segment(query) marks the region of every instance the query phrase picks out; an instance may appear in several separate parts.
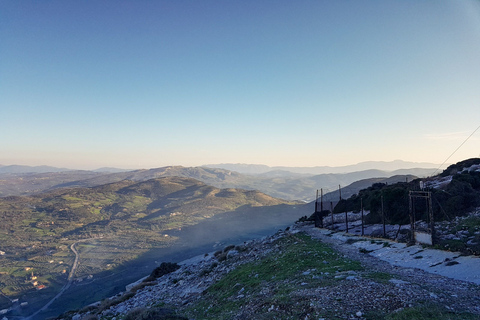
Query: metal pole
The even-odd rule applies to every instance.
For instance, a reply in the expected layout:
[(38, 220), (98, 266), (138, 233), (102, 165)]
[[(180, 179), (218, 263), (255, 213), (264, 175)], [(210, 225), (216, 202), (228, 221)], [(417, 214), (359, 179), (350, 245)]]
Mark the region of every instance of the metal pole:
[(381, 199), (381, 209), (382, 215), (383, 231), (383, 237), (386, 238), (386, 231), (385, 218), (384, 209), (383, 198), (383, 194), (382, 192)]
[(320, 189), (321, 193), (321, 207), (320, 212), (321, 226), (323, 229), (323, 189)]
[[(345, 215), (346, 229), (347, 234), (349, 230), (348, 227), (348, 218), (347, 211), (345, 211)], [(339, 184), (339, 195), (340, 201), (342, 200), (341, 191), (341, 187)]]
[(349, 229), (348, 222), (348, 216), (347, 211), (345, 211), (345, 215), (346, 225), (346, 231), (348, 234)]
[(415, 242), (415, 225), (414, 221), (413, 208), (412, 193), (413, 192), (409, 191), (409, 213), (411, 229), (411, 243), (414, 244)]
[(323, 189), (320, 189), (321, 193), (321, 198), (320, 196), (321, 202), (321, 211), (323, 211)]
[(332, 231), (334, 228), (334, 216), (333, 207), (333, 203), (331, 200), (330, 204), (331, 208), (331, 212), (332, 216), (331, 214), (332, 224)]
[(362, 228), (361, 235), (364, 236), (364, 217), (363, 202), (363, 198), (361, 198), (361, 220)]
[(430, 217), (431, 229), (432, 245), (434, 245), (435, 239), (434, 241), (435, 235), (435, 228), (433, 212), (432, 203), (431, 192), (428, 192), (428, 201), (429, 213)]

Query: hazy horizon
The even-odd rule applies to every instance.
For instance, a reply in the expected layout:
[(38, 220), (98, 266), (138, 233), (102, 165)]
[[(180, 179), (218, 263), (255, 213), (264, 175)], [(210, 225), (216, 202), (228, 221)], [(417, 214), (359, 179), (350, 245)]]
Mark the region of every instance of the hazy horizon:
[[(472, 0), (460, 1), (299, 1), (116, 1), (86, 2), (56, 0), (47, 2), (29, 1), (0, 1), (0, 164), (39, 165), (88, 169), (111, 167), (132, 169), (161, 167), (170, 165), (197, 166), (213, 163), (245, 163), (293, 167), (344, 166), (367, 161), (391, 161), (398, 159), (414, 162), (442, 163), (479, 127), (480, 83), (480, 2)], [(449, 159), (448, 164), (480, 156), (480, 129)]]
[[(338, 168), (355, 166), (368, 164), (369, 163), (399, 164), (403, 164), (398, 167), (403, 168), (417, 168), (410, 165), (411, 164), (416, 164), (423, 168), (437, 168), (440, 164), (424, 162), (411, 162), (398, 159), (390, 161), (373, 161), (375, 160), (365, 161), (339, 166), (324, 166), (320, 165), (316, 166), (270, 166), (265, 164), (255, 163), (257, 164), (249, 163), (226, 163), (208, 164), (204, 164), (196, 166), (183, 166), (186, 167), (206, 167), (218, 165), (219, 166), (231, 165), (234, 166), (265, 166), (273, 169), (276, 168), (319, 168), (323, 167)], [(114, 169), (128, 170), (153, 169), (162, 167), (177, 166), (182, 166), (177, 164), (172, 164), (163, 166), (151, 167), (128, 168), (122, 167), (102, 166), (104, 167), (79, 167), (57, 166), (53, 166), (46, 164), (33, 164), (33, 165), (14, 163), (6, 164), (0, 162), (0, 166), (13, 166), (44, 167), (51, 167), (72, 170), (95, 170), (107, 168)], [(452, 163), (445, 163), (442, 167), (442, 169), (447, 166)]]

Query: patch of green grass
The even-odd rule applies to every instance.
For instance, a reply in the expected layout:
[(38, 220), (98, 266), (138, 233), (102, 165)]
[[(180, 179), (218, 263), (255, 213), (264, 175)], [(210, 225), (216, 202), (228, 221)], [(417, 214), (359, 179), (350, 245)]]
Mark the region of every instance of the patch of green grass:
[[(347, 259), (340, 255), (329, 246), (304, 234), (298, 234), (279, 239), (276, 244), (280, 249), (282, 253), (273, 253), (258, 261), (245, 264), (236, 268), (208, 289), (204, 298), (199, 303), (188, 310), (188, 315), (193, 318), (202, 317), (216, 319), (228, 318), (228, 314), (239, 309), (242, 305), (251, 301), (259, 300), (264, 296), (261, 292), (267, 283), (272, 293), (272, 304), (280, 305), (283, 310), (295, 309), (295, 301), (291, 299), (290, 292), (298, 289), (303, 281), (313, 282), (312, 276), (329, 273), (330, 277), (324, 280), (325, 276), (317, 280), (316, 285), (325, 286), (332, 283), (331, 279), (336, 272), (354, 271), (363, 270), (359, 262)], [(249, 299), (238, 298), (240, 293)], [(303, 273), (310, 270), (307, 276)], [(290, 285), (297, 282), (299, 285)], [(286, 280), (289, 284), (285, 285)]]
[(457, 229), (462, 230), (468, 230), (470, 234), (472, 234), (479, 229), (480, 229), (480, 217), (473, 216), (465, 219), (457, 226)]
[(365, 277), (380, 282), (387, 282), (393, 278), (393, 277), (391, 274), (383, 272), (372, 272), (367, 274), (366, 273)]
[(459, 251), (462, 252), (465, 250), (466, 246), (464, 242), (460, 240), (444, 240), (439, 244), (443, 250), (447, 250), (455, 252)]
[(147, 204), (151, 201), (149, 198), (141, 196), (133, 196), (132, 198), (122, 204), (124, 208), (125, 208), (129, 211), (141, 210), (145, 208)]
[(450, 311), (443, 306), (435, 304), (428, 303), (411, 308), (407, 308), (403, 310), (389, 315), (384, 318), (386, 320), (470, 320), (479, 319), (480, 316), (469, 313), (463, 312), (459, 313)]
[(68, 201), (83, 201), (85, 200), (77, 197), (65, 195), (63, 196), (62, 197), (62, 198)]

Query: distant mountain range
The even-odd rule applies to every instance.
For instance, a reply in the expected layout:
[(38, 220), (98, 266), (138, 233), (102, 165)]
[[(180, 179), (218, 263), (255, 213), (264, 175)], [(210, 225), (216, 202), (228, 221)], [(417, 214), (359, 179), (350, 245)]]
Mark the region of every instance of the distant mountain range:
[(287, 172), (303, 174), (311, 174), (315, 175), (333, 173), (345, 173), (375, 169), (383, 171), (393, 171), (402, 169), (423, 168), (439, 168), (438, 164), (422, 162), (409, 162), (401, 160), (395, 160), (390, 162), (380, 161), (374, 161), (362, 162), (357, 164), (337, 167), (324, 166), (306, 167), (293, 167), (279, 166), (271, 167), (266, 165), (256, 164), (230, 164), (226, 163), (220, 164), (212, 164), (204, 165), (204, 167), (215, 168), (219, 168), (246, 174), (263, 174), (274, 171), (278, 174), (281, 172)]
[[(223, 169), (204, 167), (193, 167), (171, 166), (159, 168), (110, 173), (106, 172), (82, 171), (73, 171), (42, 173), (8, 173), (0, 174), (0, 196), (28, 195), (61, 188), (92, 187), (127, 180), (139, 182), (155, 178), (173, 176), (192, 178), (218, 188), (237, 188), (251, 190), (258, 190), (271, 196), (288, 200), (297, 200), (310, 201), (314, 199), (316, 189), (323, 188), (326, 193), (338, 189), (339, 184), (343, 187), (359, 180), (374, 178), (388, 178), (392, 176), (400, 176), (411, 175), (419, 177), (427, 176), (432, 173), (435, 169), (403, 169), (395, 171), (369, 170), (345, 173), (317, 174), (319, 175), (294, 173), (287, 171), (271, 171), (263, 174), (249, 175)], [(405, 180), (405, 176), (399, 179)]]
[[(426, 162), (411, 162), (400, 160), (389, 161), (391, 162), (379, 161), (369, 161), (351, 165), (335, 167), (327, 166), (301, 167), (274, 166), (272, 167), (260, 164), (243, 164), (239, 163), (235, 164), (230, 163), (216, 164), (207, 164), (200, 167), (224, 169), (229, 171), (233, 171), (244, 174), (263, 175), (271, 177), (278, 176), (292, 175), (294, 173), (306, 175), (313, 175), (335, 173), (346, 173), (369, 170), (394, 171), (404, 169), (410, 170), (415, 168), (430, 169), (436, 169), (440, 165)], [(41, 173), (54, 172), (77, 171), (90, 171), (104, 173), (115, 173), (133, 171), (140, 171), (138, 170), (125, 169), (110, 167), (104, 167), (93, 170), (81, 170), (48, 166), (4, 165), (0, 165), (0, 173)]]
[[(66, 168), (62, 168), (43, 165), (41, 166), (12, 165), (0, 165), (0, 174), (5, 173), (15, 174), (24, 173), (49, 173), (56, 172), (77, 171), (81, 171), (83, 170), (78, 170)], [(103, 167), (91, 171), (95, 172), (110, 173), (133, 171), (128, 169), (123, 169), (108, 167)], [(89, 169), (84, 171), (90, 171)]]
[(40, 173), (55, 172), (72, 171), (71, 169), (48, 166), (43, 165), (41, 166), (35, 166), (15, 165), (0, 165), (0, 173)]

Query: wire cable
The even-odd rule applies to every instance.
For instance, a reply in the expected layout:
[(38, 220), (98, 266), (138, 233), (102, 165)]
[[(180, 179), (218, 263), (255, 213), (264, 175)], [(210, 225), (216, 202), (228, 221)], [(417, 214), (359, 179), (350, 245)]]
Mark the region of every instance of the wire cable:
[(480, 129), (480, 126), (479, 126), (463, 141), (460, 145), (460, 146), (456, 148), (454, 152), (451, 154), (450, 155), (439, 167), (435, 170), (431, 176), (434, 176), (437, 171), (455, 154), (469, 139), (473, 136), (478, 129)]

